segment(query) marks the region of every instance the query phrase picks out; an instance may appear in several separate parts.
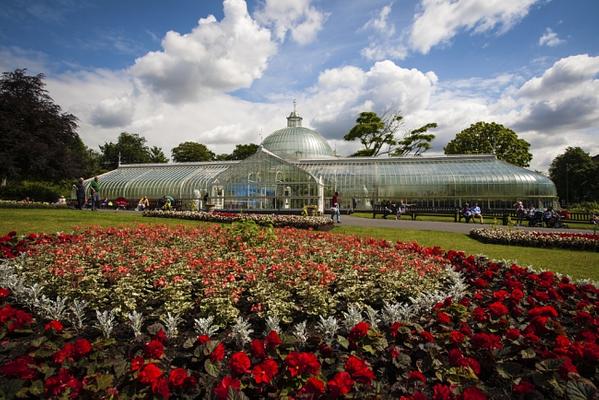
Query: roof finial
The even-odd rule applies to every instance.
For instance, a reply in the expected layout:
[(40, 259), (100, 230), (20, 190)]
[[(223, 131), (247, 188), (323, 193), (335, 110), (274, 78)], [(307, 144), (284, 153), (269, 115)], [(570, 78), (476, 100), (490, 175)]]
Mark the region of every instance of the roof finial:
[(296, 99), (293, 99), (293, 113), (296, 114)]

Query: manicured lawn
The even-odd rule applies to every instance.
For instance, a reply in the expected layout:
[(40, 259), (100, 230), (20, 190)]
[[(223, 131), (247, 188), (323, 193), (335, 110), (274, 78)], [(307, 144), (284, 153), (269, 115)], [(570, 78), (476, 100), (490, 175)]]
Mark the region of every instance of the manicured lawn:
[(350, 226), (334, 227), (334, 232), (370, 236), (393, 241), (414, 241), (426, 246), (438, 246), (444, 249), (462, 250), (468, 254), (483, 254), (491, 258), (498, 259), (511, 260), (521, 265), (530, 265), (537, 269), (548, 269), (571, 275), (576, 278), (587, 278), (599, 281), (599, 253), (595, 252), (510, 246), (481, 243), (463, 234), (445, 232), (423, 231), (386, 228), (371, 228)]
[[(415, 241), (426, 246), (438, 246), (442, 248), (462, 250), (469, 254), (483, 254), (492, 258), (514, 260), (523, 265), (531, 265), (538, 269), (548, 269), (568, 274), (576, 278), (588, 278), (599, 281), (599, 253), (590, 252), (483, 244), (462, 234), (442, 232), (420, 231), (386, 228), (368, 228), (343, 226), (334, 228), (334, 232), (371, 236), (394, 241)], [(184, 225), (196, 226), (199, 222), (160, 218), (143, 218), (140, 213), (113, 211), (102, 211), (96, 212), (72, 210), (24, 210), (0, 209), (0, 235), (13, 230), (20, 234), (35, 232), (51, 233), (61, 231), (67, 232), (78, 226), (106, 226), (139, 224)]]

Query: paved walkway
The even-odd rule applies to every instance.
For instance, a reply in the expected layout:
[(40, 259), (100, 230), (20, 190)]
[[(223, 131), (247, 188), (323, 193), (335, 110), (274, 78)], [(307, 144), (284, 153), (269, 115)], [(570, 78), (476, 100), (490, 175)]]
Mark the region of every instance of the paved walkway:
[[(427, 221), (414, 221), (406, 219), (396, 220), (391, 216), (387, 219), (379, 218), (375, 219), (369, 218), (355, 217), (347, 215), (342, 215), (342, 224), (353, 226), (368, 227), (380, 227), (413, 230), (424, 230), (463, 233), (468, 234), (472, 228), (483, 226), (482, 224), (466, 223)], [(575, 229), (564, 229), (517, 227), (512, 226), (512, 228), (519, 229), (551, 232), (588, 233), (593, 233), (593, 230)], [(495, 226), (499, 228), (508, 228), (501, 225), (484, 225), (486, 227), (491, 227)]]

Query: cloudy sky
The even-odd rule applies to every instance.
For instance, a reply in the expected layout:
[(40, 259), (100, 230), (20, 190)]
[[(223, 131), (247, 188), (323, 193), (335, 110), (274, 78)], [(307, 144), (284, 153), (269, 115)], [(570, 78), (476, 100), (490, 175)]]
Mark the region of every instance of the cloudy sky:
[(79, 117), (79, 134), (91, 148), (116, 139), (121, 130), (138, 133), (166, 151), (188, 139), (204, 143), (217, 153), (230, 152), (236, 143), (257, 143), (275, 129), (282, 128), (296, 98), (298, 111), (304, 118), (304, 125), (318, 130), (342, 156), (353, 152), (357, 146), (342, 139), (361, 111), (398, 112), (405, 116), (405, 130), (433, 121), (439, 124), (430, 154), (441, 154), (444, 145), (458, 132), (479, 120), (493, 121), (507, 125), (532, 144), (532, 169), (546, 171), (551, 160), (567, 146), (580, 146), (593, 154), (599, 153), (599, 12), (598, 0), (230, 0), (142, 0), (53, 0), (6, 0), (0, 9), (0, 70), (26, 68), (32, 73), (44, 72), (49, 93), (63, 109)]

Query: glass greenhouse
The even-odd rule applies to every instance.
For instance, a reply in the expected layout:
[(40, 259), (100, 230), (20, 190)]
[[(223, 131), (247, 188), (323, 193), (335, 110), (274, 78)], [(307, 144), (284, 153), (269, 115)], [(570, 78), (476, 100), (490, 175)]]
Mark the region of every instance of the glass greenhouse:
[(548, 206), (556, 200), (556, 187), (550, 179), (540, 174), (499, 160), (493, 155), (476, 155), (400, 158), (337, 158), (327, 142), (318, 132), (301, 127), (301, 118), (294, 110), (288, 118), (288, 127), (274, 132), (264, 139), (257, 153), (242, 161), (123, 165), (99, 177), (102, 197), (112, 199), (123, 197), (135, 203), (143, 196), (155, 199), (168, 195), (182, 201), (185, 206), (200, 201), (208, 193), (208, 202), (218, 209), (239, 210), (297, 210), (312, 204), (322, 212), (335, 191), (340, 193), (343, 208), (370, 209), (373, 204), (386, 200), (393, 201), (403, 200), (419, 206), (436, 207), (461, 207), (464, 202), (476, 202), (489, 209), (510, 207), (517, 200)]

